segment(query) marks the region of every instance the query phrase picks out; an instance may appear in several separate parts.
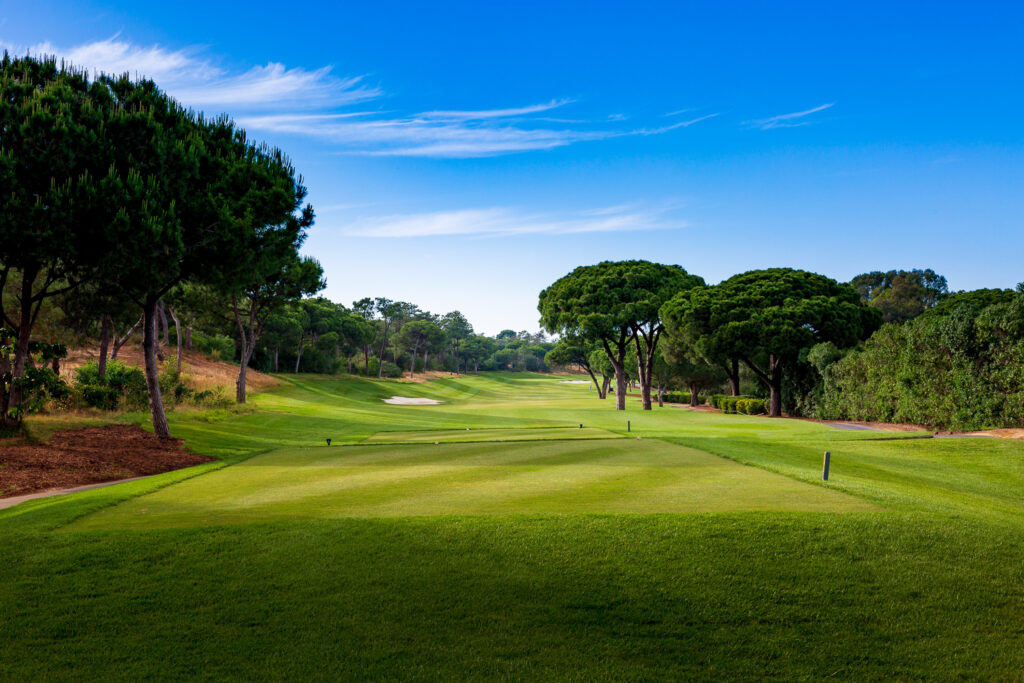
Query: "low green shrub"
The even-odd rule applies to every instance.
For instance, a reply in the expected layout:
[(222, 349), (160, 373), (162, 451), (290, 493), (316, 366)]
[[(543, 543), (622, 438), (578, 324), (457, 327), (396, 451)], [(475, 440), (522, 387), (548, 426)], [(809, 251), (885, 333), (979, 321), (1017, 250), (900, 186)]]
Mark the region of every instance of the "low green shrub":
[(663, 399), (665, 402), (682, 404), (689, 404), (691, 400), (691, 396), (690, 392), (680, 391), (670, 391), (666, 392), (663, 392)]
[(709, 404), (725, 413), (751, 415), (757, 415), (767, 413), (767, 400), (762, 398), (757, 398), (745, 396), (733, 396), (718, 394), (709, 397)]
[(236, 356), (236, 345), (234, 340), (228, 336), (219, 334), (211, 336), (198, 332), (194, 332), (192, 336), (193, 346), (199, 350), (217, 360), (234, 361)]
[(743, 398), (736, 401), (736, 412), (746, 415), (758, 415), (767, 413), (767, 402), (765, 399), (753, 398)]
[(22, 391), (24, 399), (21, 408), (25, 414), (40, 412), (52, 401), (63, 401), (70, 395), (70, 386), (63, 380), (50, 367), (27, 367), (23, 377), (15, 381)]
[(218, 387), (213, 390), (194, 391), (191, 395), (191, 401), (193, 405), (208, 408), (227, 408), (234, 404), (234, 400), (224, 394), (223, 388)]
[(102, 380), (99, 376), (97, 361), (91, 361), (76, 370), (74, 384), (74, 398), (83, 405), (114, 411), (122, 405), (132, 409), (144, 409), (148, 404), (148, 395), (145, 378), (141, 369), (129, 366), (119, 361), (112, 360), (107, 363), (106, 374)]
[[(389, 378), (399, 378), (403, 376), (403, 370), (397, 365), (389, 361), (384, 361), (381, 376)], [(380, 361), (376, 358), (371, 358), (370, 363), (370, 376), (372, 377), (377, 375)]]

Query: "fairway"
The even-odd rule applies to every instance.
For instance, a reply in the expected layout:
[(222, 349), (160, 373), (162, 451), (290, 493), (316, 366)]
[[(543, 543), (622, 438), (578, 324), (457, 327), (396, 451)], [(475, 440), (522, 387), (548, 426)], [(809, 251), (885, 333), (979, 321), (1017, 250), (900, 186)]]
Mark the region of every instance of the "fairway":
[[(7, 549), (5, 591), (0, 592), (0, 678), (89, 678), (526, 679), (579, 680), (807, 678), (1014, 678), (1024, 665), (1019, 619), (1024, 583), (1024, 443), (993, 439), (877, 439), (878, 433), (841, 430), (813, 422), (697, 412), (668, 407), (642, 413), (632, 401), (623, 415), (582, 385), (562, 384), (559, 377), (508, 373), (446, 378), (420, 384), (359, 378), (297, 377), (255, 398), (256, 411), (176, 412), (173, 429), (194, 450), (223, 460), (134, 482), (23, 504), (0, 512), (0, 539)], [(395, 394), (445, 401), (433, 407), (384, 405), (379, 399)], [(820, 481), (822, 451), (832, 452), (832, 480)]]
[(393, 432), (382, 432), (365, 439), (363, 443), (385, 444), (475, 442), (491, 442), (514, 441), (592, 439), (623, 438), (623, 435), (613, 433), (605, 430), (592, 428), (571, 428), (549, 427), (551, 428), (490, 429), (436, 430)]
[(871, 510), (874, 506), (856, 497), (799, 482), (689, 448), (657, 441), (615, 439), (580, 442), (550, 441), (508, 444), (476, 444), (290, 449), (257, 456), (233, 467), (181, 483), (100, 512), (72, 525), (70, 529), (135, 528), (241, 523), (292, 518), (369, 517), (493, 514), (574, 514), (782, 511), (842, 512)]

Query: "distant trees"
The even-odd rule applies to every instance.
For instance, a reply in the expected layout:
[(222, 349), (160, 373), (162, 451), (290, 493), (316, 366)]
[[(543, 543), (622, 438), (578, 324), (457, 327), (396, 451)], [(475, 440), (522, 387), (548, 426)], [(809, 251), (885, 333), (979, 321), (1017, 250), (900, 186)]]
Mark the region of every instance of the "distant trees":
[(586, 341), (579, 337), (563, 336), (545, 356), (545, 363), (549, 366), (553, 367), (574, 365), (587, 372), (594, 384), (600, 400), (606, 398), (607, 384), (600, 383), (595, 374), (591, 360), (591, 356), (594, 351), (601, 351), (595, 343)]
[(418, 353), (422, 348), (426, 355), (426, 349), (439, 346), (445, 339), (444, 331), (434, 321), (427, 319), (411, 320), (404, 324), (399, 333), (400, 341), (404, 347), (411, 351), (410, 372), (410, 378), (415, 377), (415, 365)]
[(541, 292), (539, 306), (542, 324), (548, 332), (579, 336), (596, 342), (603, 348), (615, 370), (616, 382), (616, 408), (624, 411), (626, 394), (625, 367), (628, 349), (632, 343), (636, 354), (644, 410), (651, 410), (651, 380), (654, 356), (663, 328), (659, 314), (660, 307), (674, 295), (703, 284), (703, 279), (689, 274), (679, 266), (667, 266), (639, 261), (607, 262), (577, 268)]
[(478, 373), (481, 362), (494, 354), (497, 347), (496, 342), (487, 336), (477, 335), (469, 338), (463, 342), (462, 351), (467, 361), (472, 363), (474, 373)]
[(949, 293), (946, 278), (929, 269), (875, 271), (859, 275), (853, 278), (850, 283), (860, 294), (865, 302), (881, 311), (883, 322), (902, 322), (916, 317), (942, 300)]
[(246, 400), (246, 373), (259, 339), (270, 316), (290, 302), (320, 291), (325, 285), (320, 264), (313, 259), (300, 257), (297, 250), (300, 240), (296, 238), (281, 255), (273, 254), (274, 249), (256, 249), (265, 253), (262, 257), (253, 259), (254, 263), (246, 282), (240, 286), (231, 294), (231, 313), (237, 328), (240, 345), (239, 375), (236, 384), (236, 401), (243, 404)]

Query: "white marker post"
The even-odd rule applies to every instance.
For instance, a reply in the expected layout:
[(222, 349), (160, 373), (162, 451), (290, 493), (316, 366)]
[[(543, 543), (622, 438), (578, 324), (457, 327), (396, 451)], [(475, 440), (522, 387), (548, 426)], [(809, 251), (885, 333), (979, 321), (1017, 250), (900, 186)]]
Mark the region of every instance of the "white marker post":
[(824, 455), (822, 477), (822, 481), (828, 481), (829, 477), (830, 461), (830, 452), (825, 450)]

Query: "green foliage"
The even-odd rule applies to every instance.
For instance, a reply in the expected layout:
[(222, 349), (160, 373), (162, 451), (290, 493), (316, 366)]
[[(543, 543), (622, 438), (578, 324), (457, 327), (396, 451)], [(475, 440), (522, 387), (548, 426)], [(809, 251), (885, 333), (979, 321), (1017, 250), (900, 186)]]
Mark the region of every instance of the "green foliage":
[(695, 354), (705, 359), (740, 358), (771, 391), (773, 399), (771, 414), (781, 415), (783, 370), (798, 362), (801, 351), (821, 342), (830, 341), (841, 347), (852, 346), (878, 327), (881, 317), (878, 311), (865, 305), (854, 288), (818, 274), (785, 268), (752, 271), (734, 276), (713, 287), (697, 288), (676, 296), (661, 309), (668, 333), (690, 346)]
[(24, 376), (13, 381), (21, 390), (23, 395), (23, 401), (19, 408), (26, 414), (41, 412), (49, 403), (63, 401), (70, 396), (70, 386), (49, 367), (27, 367)]
[(986, 290), (951, 296), (929, 312), (904, 325), (884, 325), (861, 348), (832, 363), (818, 365), (823, 379), (820, 411), (821, 417), (923, 424), (939, 428), (963, 430), (1024, 426), (1024, 296), (1007, 291)]
[(768, 411), (768, 404), (767, 399), (743, 396), (735, 396), (720, 394), (715, 394), (708, 397), (709, 404), (725, 413), (732, 414), (755, 415), (766, 414)]
[(146, 407), (148, 400), (146, 381), (141, 369), (129, 366), (117, 360), (112, 360), (107, 362), (105, 379), (100, 379), (97, 361), (90, 361), (76, 370), (74, 384), (74, 394), (84, 405), (109, 410), (114, 410), (124, 406), (130, 409), (142, 409)]
[(222, 334), (207, 335), (201, 332), (193, 332), (192, 338), (194, 347), (216, 360), (233, 361), (236, 357), (236, 342), (229, 336)]
[(393, 362), (385, 360), (381, 369), (380, 364), (380, 360), (376, 357), (371, 357), (370, 362), (370, 374), (388, 378), (399, 378), (403, 376), (403, 370)]
[(665, 402), (681, 404), (689, 404), (691, 401), (691, 393), (684, 391), (667, 391), (663, 393), (663, 399)]
[(884, 322), (901, 322), (914, 318), (939, 303), (948, 293), (946, 278), (929, 269), (915, 269), (910, 271), (900, 270), (893, 270), (886, 272), (876, 271), (859, 275), (853, 278), (850, 283), (860, 294), (863, 300), (880, 311)]

